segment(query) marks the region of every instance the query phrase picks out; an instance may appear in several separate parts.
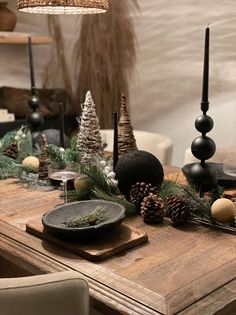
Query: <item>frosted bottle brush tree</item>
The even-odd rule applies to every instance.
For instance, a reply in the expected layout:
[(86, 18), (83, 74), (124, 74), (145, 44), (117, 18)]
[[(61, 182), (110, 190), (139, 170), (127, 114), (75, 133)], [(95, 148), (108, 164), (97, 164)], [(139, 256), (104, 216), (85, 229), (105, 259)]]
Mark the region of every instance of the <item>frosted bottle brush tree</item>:
[(95, 104), (92, 98), (90, 90), (86, 95), (85, 103), (82, 106), (82, 111), (80, 119), (80, 123), (77, 144), (77, 148), (81, 155), (81, 161), (86, 162), (93, 158), (94, 155), (102, 155), (103, 153), (102, 143), (100, 131), (99, 120), (96, 113), (96, 109)]

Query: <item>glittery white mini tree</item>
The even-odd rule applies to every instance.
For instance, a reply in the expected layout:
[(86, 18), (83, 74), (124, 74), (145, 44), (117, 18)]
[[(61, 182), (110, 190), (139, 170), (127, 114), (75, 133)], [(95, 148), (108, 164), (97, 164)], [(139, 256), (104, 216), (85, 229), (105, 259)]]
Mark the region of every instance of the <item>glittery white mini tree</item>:
[(92, 98), (90, 90), (86, 95), (85, 103), (82, 106), (82, 113), (80, 119), (80, 124), (77, 143), (77, 149), (81, 154), (82, 158), (82, 162), (86, 162), (90, 160), (94, 155), (102, 155), (103, 151), (100, 130), (99, 120), (96, 114), (95, 104)]

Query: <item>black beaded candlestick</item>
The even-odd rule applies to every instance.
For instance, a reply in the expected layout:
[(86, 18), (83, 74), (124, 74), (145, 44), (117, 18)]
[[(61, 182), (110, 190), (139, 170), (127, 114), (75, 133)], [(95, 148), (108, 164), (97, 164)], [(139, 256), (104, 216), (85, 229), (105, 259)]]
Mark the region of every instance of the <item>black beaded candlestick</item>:
[(217, 185), (217, 177), (216, 170), (209, 164), (204, 161), (209, 159), (214, 155), (216, 148), (214, 141), (209, 137), (205, 134), (212, 130), (214, 123), (211, 117), (206, 114), (209, 108), (208, 93), (209, 71), (209, 42), (210, 32), (209, 27), (206, 28), (205, 39), (204, 62), (203, 77), (202, 100), (201, 105), (201, 109), (203, 114), (198, 117), (195, 121), (195, 127), (202, 135), (193, 140), (191, 147), (192, 154), (198, 159), (200, 160), (200, 163), (196, 163), (191, 165), (187, 175), (188, 181), (195, 185), (199, 190), (201, 198), (206, 190), (207, 191), (211, 189)]
[(33, 60), (32, 49), (32, 45), (31, 36), (29, 36), (28, 39), (29, 60), (30, 69), (31, 89), (31, 97), (28, 102), (29, 107), (32, 109), (32, 112), (28, 115), (27, 120), (27, 122), (32, 132), (32, 136), (34, 140), (37, 135), (39, 130), (39, 129), (43, 122), (43, 117), (40, 113), (36, 111), (39, 106), (39, 100), (37, 96), (36, 95), (36, 91), (34, 73)]

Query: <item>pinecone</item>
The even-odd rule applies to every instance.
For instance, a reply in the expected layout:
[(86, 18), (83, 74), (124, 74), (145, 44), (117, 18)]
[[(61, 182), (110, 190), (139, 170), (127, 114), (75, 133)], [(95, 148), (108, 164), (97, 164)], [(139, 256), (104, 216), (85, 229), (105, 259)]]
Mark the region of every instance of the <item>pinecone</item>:
[(3, 154), (11, 158), (16, 159), (17, 157), (17, 155), (19, 151), (18, 152), (18, 147), (16, 142), (13, 142), (10, 146), (5, 149), (3, 153), (5, 153)]
[(157, 191), (157, 187), (153, 186), (149, 183), (150, 184), (146, 184), (145, 182), (137, 182), (136, 184), (132, 185), (130, 192), (130, 200), (136, 207), (139, 212), (140, 210), (141, 204), (144, 198), (145, 197), (149, 195), (149, 193), (156, 193)]
[(150, 224), (154, 224), (162, 222), (164, 215), (165, 214), (163, 200), (156, 195), (157, 194), (150, 193), (148, 196), (144, 197), (144, 198), (141, 204), (141, 214), (144, 220), (144, 222)]
[(170, 218), (175, 225), (180, 225), (186, 223), (190, 215), (190, 209), (189, 205), (186, 201), (184, 197), (180, 196), (170, 195), (167, 200), (167, 216), (170, 217)]

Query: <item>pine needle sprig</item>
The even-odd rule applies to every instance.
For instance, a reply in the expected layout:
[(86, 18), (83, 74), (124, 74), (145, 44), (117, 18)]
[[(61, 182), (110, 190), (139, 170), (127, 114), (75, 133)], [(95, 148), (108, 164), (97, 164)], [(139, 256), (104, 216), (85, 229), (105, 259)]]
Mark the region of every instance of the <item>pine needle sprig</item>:
[(81, 154), (79, 153), (80, 152), (71, 148), (67, 148), (65, 151), (65, 159), (67, 162), (71, 162), (80, 163), (81, 159)]
[(199, 198), (195, 188), (193, 186), (189, 185), (185, 186), (180, 184), (176, 181), (164, 181), (164, 182), (159, 192), (160, 195), (164, 202), (165, 207), (167, 208), (167, 200), (170, 195), (173, 195), (181, 197), (185, 199), (187, 204), (188, 204), (191, 211), (191, 214), (192, 218), (195, 218), (207, 220), (208, 222), (212, 222), (212, 218), (210, 212), (212, 201), (212, 199), (208, 196), (203, 197), (205, 198)]
[(97, 164), (86, 164), (81, 166), (82, 168), (82, 172), (90, 178), (93, 184), (103, 190), (105, 193), (113, 195), (114, 194), (120, 195), (120, 191), (119, 190), (106, 176)]
[(106, 220), (107, 218), (107, 216), (105, 214), (105, 208), (100, 206), (97, 206), (94, 210), (94, 211), (87, 215), (83, 216), (78, 216), (73, 218), (68, 221), (64, 222), (65, 225), (72, 228), (78, 227), (82, 227), (93, 226), (98, 224)]
[(25, 135), (24, 139), (23, 136), (20, 141), (18, 146), (19, 148), (19, 152), (17, 156), (17, 162), (21, 163), (27, 156), (39, 156), (40, 152), (40, 149), (38, 144), (36, 142), (33, 146), (32, 135), (29, 129), (25, 133)]
[(91, 199), (100, 199), (118, 203), (125, 207), (125, 215), (128, 216), (133, 215), (138, 213), (138, 212), (134, 204), (126, 200), (122, 195), (110, 194), (107, 193), (98, 187), (93, 187), (91, 190), (90, 200)]
[(64, 160), (64, 155), (61, 149), (55, 145), (53, 144), (49, 144), (46, 151), (47, 155), (50, 159), (51, 160), (55, 162), (63, 162)]
[(1, 140), (0, 149), (1, 152), (5, 152), (3, 151), (12, 144), (15, 140), (16, 134), (16, 130), (12, 131), (10, 131), (5, 134)]
[(0, 175), (0, 179), (6, 179), (11, 177), (15, 177), (16, 174), (20, 166), (20, 165), (15, 162), (15, 160), (4, 155), (0, 155), (0, 168), (1, 170)]

